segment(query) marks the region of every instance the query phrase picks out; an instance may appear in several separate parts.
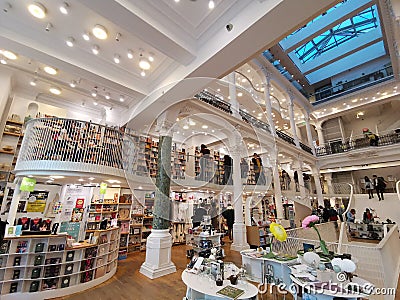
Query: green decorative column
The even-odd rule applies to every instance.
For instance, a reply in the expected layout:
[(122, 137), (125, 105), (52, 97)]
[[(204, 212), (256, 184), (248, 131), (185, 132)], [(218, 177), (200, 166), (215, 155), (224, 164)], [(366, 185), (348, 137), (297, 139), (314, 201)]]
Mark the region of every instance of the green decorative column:
[(171, 273), (176, 272), (176, 268), (171, 259), (172, 238), (169, 231), (171, 216), (170, 184), (171, 166), (172, 137), (167, 135), (161, 135), (159, 139), (158, 152), (158, 167), (156, 181), (156, 189), (153, 213), (153, 228), (151, 233), (147, 239), (146, 246), (146, 259), (139, 271), (144, 275), (152, 279), (160, 277)]
[(170, 225), (171, 215), (170, 185), (171, 167), (171, 160), (172, 138), (171, 136), (160, 136), (159, 140), (158, 149), (158, 167), (156, 179), (156, 186), (155, 199), (153, 211), (153, 229), (169, 229)]

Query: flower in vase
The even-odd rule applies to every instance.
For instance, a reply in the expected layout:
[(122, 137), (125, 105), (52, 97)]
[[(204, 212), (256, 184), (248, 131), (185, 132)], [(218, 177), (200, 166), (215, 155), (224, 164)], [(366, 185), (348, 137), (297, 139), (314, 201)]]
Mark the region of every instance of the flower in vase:
[(287, 237), (287, 233), (286, 232), (282, 225), (278, 224), (273, 222), (273, 223), (270, 224), (270, 230), (274, 237), (281, 242), (282, 242), (286, 241)]
[(302, 226), (304, 229), (313, 228), (316, 232), (318, 235), (320, 243), (320, 247), (323, 254), (328, 255), (329, 253), (326, 243), (321, 237), (319, 232), (315, 225), (319, 220), (319, 217), (315, 215), (311, 215), (304, 218), (304, 220), (302, 222)]

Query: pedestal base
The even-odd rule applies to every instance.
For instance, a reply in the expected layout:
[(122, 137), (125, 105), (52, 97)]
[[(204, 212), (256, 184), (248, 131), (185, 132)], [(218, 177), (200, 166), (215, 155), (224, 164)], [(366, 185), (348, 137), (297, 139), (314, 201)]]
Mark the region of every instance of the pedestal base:
[(236, 251), (241, 251), (247, 249), (251, 248), (250, 247), (247, 242), (246, 235), (246, 227), (244, 223), (239, 223), (241, 224), (234, 224), (233, 227), (233, 242), (231, 245), (231, 250)]
[(140, 269), (140, 273), (141, 273), (149, 278), (153, 279), (172, 273), (176, 272), (176, 266), (172, 263), (171, 258), (172, 238), (170, 234), (168, 229), (156, 230), (158, 229), (153, 229), (151, 233), (147, 239), (146, 248), (146, 260), (142, 265)]

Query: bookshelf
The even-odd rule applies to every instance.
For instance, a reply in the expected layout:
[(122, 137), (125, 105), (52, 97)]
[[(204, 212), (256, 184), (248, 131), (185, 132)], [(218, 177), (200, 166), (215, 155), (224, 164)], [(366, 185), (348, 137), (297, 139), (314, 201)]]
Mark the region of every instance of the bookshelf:
[(10, 172), (14, 168), (19, 151), (21, 144), (23, 136), (23, 122), (17, 121), (19, 120), (9, 118), (6, 121), (0, 144), (0, 180), (8, 181), (12, 181), (14, 177)]
[(186, 150), (183, 148), (178, 150), (176, 144), (173, 144), (172, 150), (171, 161), (171, 175), (173, 179), (185, 179), (186, 163)]

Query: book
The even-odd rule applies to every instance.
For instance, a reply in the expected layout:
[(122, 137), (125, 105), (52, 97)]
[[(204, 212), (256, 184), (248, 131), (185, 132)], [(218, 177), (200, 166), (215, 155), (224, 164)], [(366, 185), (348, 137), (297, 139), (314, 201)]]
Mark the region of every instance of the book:
[(245, 291), (229, 285), (216, 292), (219, 295), (226, 297), (230, 299), (236, 299), (238, 298), (245, 293)]

